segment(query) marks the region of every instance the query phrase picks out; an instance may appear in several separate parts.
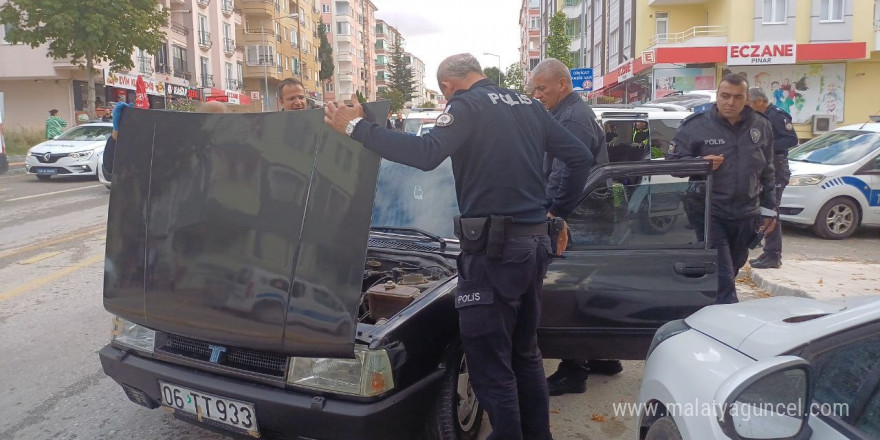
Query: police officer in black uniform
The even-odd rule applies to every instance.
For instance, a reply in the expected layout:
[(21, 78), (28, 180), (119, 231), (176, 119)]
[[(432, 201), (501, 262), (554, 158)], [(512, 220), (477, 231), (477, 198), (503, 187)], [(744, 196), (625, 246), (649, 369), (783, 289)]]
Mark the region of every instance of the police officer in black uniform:
[(461, 213), (456, 225), (463, 250), (459, 257), (459, 282), (455, 302), (459, 317), (460, 335), (470, 371), (470, 381), (482, 406), (487, 410), (493, 430), (489, 440), (550, 439), (548, 392), (536, 336), (540, 312), (540, 293), (550, 256), (545, 189), (546, 181), (542, 168), (544, 154), (549, 152), (566, 164), (570, 173), (558, 199), (550, 208), (550, 215), (564, 217), (575, 207), (593, 160), (587, 147), (551, 117), (537, 101), (496, 85), (484, 76), (477, 60), (471, 54), (458, 54), (445, 59), (439, 67), (437, 77), (442, 92), (450, 101), (429, 135), (417, 137), (393, 131), (362, 120), (362, 109), (353, 98), (354, 107), (338, 107), (330, 103), (325, 109), (325, 121), (339, 131), (347, 134), (384, 158), (425, 170), (433, 169), (451, 155), (458, 202)]
[[(775, 194), (777, 207), (780, 205), (782, 193), (787, 185), (791, 175), (788, 160), (788, 150), (798, 144), (798, 139), (792, 124), (792, 119), (790, 115), (778, 107), (770, 104), (767, 96), (762, 89), (754, 87), (749, 90), (749, 105), (756, 110), (765, 114), (771, 123), (774, 136), (774, 142)], [(782, 234), (781, 224), (777, 221), (776, 228), (770, 233), (766, 237), (762, 255), (755, 259), (749, 260), (751, 267), (756, 269), (773, 268), (781, 268)]]
[(748, 257), (749, 244), (760, 230), (767, 234), (772, 231), (776, 222), (776, 208), (773, 160), (773, 134), (770, 122), (765, 115), (747, 106), (748, 83), (741, 75), (725, 75), (718, 87), (716, 104), (710, 110), (689, 116), (682, 123), (669, 147), (668, 159), (684, 159), (703, 158), (713, 162), (712, 202), (707, 234), (711, 247), (718, 250), (719, 269), (716, 302), (720, 304), (738, 302), (735, 287), (735, 278)]
[[(531, 72), (529, 85), (532, 90), (533, 97), (541, 101), (555, 119), (589, 147), (597, 165), (609, 162), (605, 134), (592, 109), (574, 92), (570, 72), (567, 66), (557, 59), (549, 58), (539, 62)], [(554, 373), (547, 378), (549, 394), (555, 396), (567, 393), (582, 393), (586, 391), (586, 382), (590, 373), (614, 375), (622, 371), (621, 362), (613, 360), (563, 359)], [(548, 176), (547, 197), (551, 202), (559, 195), (560, 184), (568, 180), (569, 172), (564, 163), (547, 153), (544, 164), (544, 173)], [(551, 236), (551, 242), (557, 255), (561, 255), (567, 244), (567, 224), (555, 240)]]

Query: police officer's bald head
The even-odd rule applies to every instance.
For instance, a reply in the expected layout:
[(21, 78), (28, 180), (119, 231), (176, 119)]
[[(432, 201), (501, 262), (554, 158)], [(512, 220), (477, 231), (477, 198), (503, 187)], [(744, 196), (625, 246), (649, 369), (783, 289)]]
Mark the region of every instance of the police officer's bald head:
[(437, 72), (437, 80), (444, 95), (448, 100), (458, 90), (469, 88), (474, 82), (484, 78), (481, 67), (477, 59), (472, 55), (468, 53), (463, 53), (450, 56), (445, 59), (441, 62)]

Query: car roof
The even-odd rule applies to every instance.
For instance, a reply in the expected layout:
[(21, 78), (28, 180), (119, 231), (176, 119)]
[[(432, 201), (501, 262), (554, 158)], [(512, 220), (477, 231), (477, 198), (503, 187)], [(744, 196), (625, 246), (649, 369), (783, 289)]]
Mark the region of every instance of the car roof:
[(613, 110), (605, 111), (597, 115), (601, 120), (603, 115), (611, 116), (615, 120), (622, 120), (643, 119), (645, 114), (648, 120), (680, 120), (692, 115), (694, 112), (684, 111), (658, 111), (655, 109), (652, 111), (643, 111), (637, 108), (630, 110)]
[(103, 126), (112, 127), (113, 124), (111, 122), (97, 121), (89, 121), (89, 122), (77, 125), (75, 127), (71, 127), (71, 129), (73, 128), (85, 126)]
[(423, 111), (411, 112), (407, 114), (405, 119), (416, 118), (429, 118), (438, 116), (444, 112), (440, 110), (436, 110), (434, 111)]
[(831, 131), (853, 130), (857, 130), (875, 132), (880, 132), (880, 123), (867, 123), (865, 124), (854, 124), (836, 128)]

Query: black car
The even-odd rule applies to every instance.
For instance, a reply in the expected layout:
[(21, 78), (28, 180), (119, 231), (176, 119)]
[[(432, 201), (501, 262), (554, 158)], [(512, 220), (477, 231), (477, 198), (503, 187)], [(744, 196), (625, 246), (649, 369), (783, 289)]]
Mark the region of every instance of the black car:
[[(453, 238), (451, 218), (458, 212), (449, 160), (429, 173), (386, 161), (324, 125), (322, 111), (251, 114), (184, 114), (131, 109), (123, 120), (119, 139), (128, 147), (117, 152), (110, 203), (104, 288), (104, 307), (115, 315), (112, 342), (99, 352), (104, 372), (120, 384), (131, 401), (149, 408), (165, 407), (177, 417), (228, 433), (274, 439), (473, 439), (479, 433), (483, 413), (468, 383), (467, 363), (460, 348), (455, 307), (457, 240)], [(655, 330), (667, 321), (681, 318), (714, 301), (716, 256), (683, 220), (662, 234), (642, 229), (639, 219), (656, 209), (679, 208), (689, 184), (683, 177), (710, 173), (705, 161), (653, 162), (609, 164), (593, 170), (581, 204), (569, 220), (573, 235), (565, 257), (553, 261), (546, 277), (539, 340), (544, 357), (644, 359)], [(381, 104), (367, 105), (375, 116), (388, 114)]]

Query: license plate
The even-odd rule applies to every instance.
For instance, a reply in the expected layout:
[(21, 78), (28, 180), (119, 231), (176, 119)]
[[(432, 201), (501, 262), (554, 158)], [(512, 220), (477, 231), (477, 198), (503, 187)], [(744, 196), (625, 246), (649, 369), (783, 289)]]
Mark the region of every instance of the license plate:
[(57, 173), (57, 169), (55, 168), (36, 168), (36, 171), (35, 171), (37, 175), (56, 175)]
[(167, 407), (196, 416), (201, 423), (210, 420), (243, 431), (254, 438), (259, 436), (255, 412), (253, 404), (211, 394), (159, 381), (159, 385), (162, 398), (162, 404)]

